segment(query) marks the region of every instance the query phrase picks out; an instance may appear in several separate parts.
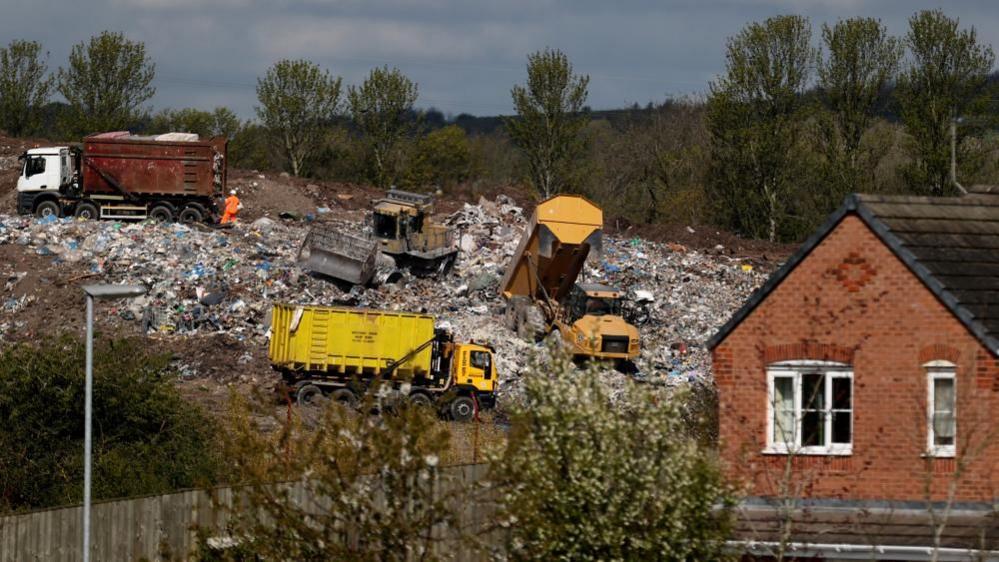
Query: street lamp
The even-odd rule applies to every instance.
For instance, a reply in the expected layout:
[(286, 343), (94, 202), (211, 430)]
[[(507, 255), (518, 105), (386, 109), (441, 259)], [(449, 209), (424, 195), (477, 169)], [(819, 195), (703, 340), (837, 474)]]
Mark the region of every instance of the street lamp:
[(91, 490), (92, 422), (92, 387), (93, 375), (92, 371), (93, 357), (93, 304), (95, 299), (109, 299), (128, 298), (140, 296), (146, 293), (146, 287), (134, 285), (87, 285), (82, 287), (86, 297), (86, 355), (85, 378), (85, 432), (84, 455), (84, 495), (83, 518), (83, 562), (90, 562), (90, 524)]

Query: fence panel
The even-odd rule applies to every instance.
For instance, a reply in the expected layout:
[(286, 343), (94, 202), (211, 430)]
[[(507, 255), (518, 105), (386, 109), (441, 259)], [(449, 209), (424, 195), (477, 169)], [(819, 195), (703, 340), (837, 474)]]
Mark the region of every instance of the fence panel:
[[(229, 520), (228, 510), (238, 496), (231, 488), (223, 487), (210, 490), (192, 490), (163, 495), (94, 503), (92, 510), (91, 560), (99, 561), (181, 560), (191, 551), (195, 541), (195, 528), (222, 529)], [(0, 562), (20, 562), (41, 561), (78, 562), (82, 560), (82, 506), (71, 506), (0, 517)], [(470, 524), (481, 525), (488, 521), (495, 509), (489, 496), (476, 495), (476, 499), (462, 506)], [(441, 469), (460, 486), (483, 480), (487, 473), (487, 465), (453, 466)], [(471, 554), (464, 554), (465, 549), (447, 540), (439, 544), (453, 552), (462, 551), (461, 561), (473, 561), (482, 558)], [(292, 496), (304, 502), (307, 487), (296, 481)], [(487, 540), (494, 543), (502, 536), (492, 532)], [(441, 494), (449, 492), (448, 486), (442, 486)]]

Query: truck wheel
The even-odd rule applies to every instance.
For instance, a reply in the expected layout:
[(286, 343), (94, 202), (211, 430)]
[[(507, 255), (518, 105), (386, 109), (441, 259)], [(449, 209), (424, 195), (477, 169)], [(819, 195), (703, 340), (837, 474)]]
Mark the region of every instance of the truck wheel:
[(164, 204), (157, 204), (148, 213), (149, 218), (158, 223), (168, 223), (173, 222), (174, 218), (173, 209)]
[(35, 217), (44, 218), (51, 215), (58, 217), (60, 214), (60, 205), (55, 201), (47, 200), (38, 204), (35, 210)]
[(414, 392), (408, 396), (411, 406), (431, 408), (434, 402), (431, 396), (430, 396), (424, 392)]
[(99, 212), (97, 206), (89, 202), (81, 202), (76, 207), (74, 215), (76, 218), (88, 220), (95, 220), (99, 218)]
[(456, 396), (451, 402), (448, 409), (452, 420), (460, 422), (467, 422), (473, 418), (475, 411), (475, 405), (473, 399), (468, 396)]
[(315, 385), (311, 384), (307, 384), (300, 387), (296, 393), (297, 403), (300, 406), (316, 406), (322, 398), (322, 391)]
[(330, 394), (330, 399), (348, 408), (353, 408), (357, 402), (357, 397), (351, 389), (341, 388), (334, 391)]
[(564, 338), (560, 329), (556, 328), (549, 333), (546, 339), (546, 343), (550, 344), (554, 349), (560, 352), (568, 353), (571, 351), (569, 343)]
[(201, 223), (204, 219), (204, 215), (198, 208), (189, 206), (183, 209), (180, 214), (179, 217), (180, 222), (187, 224), (196, 223)]

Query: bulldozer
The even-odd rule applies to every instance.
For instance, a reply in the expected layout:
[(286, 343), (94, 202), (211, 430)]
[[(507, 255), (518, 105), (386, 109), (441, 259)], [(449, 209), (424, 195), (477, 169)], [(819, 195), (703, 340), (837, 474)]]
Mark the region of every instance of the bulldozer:
[(415, 275), (422, 276), (447, 274), (454, 262), (458, 251), (454, 229), (432, 222), (433, 200), (430, 196), (393, 189), (387, 192), (385, 197), (374, 201), (369, 234), (363, 235), (344, 232), (331, 224), (319, 224), (312, 228), (299, 250), (298, 261), (306, 269), (354, 284), (368, 284), (374, 277), (377, 270), (408, 268)]

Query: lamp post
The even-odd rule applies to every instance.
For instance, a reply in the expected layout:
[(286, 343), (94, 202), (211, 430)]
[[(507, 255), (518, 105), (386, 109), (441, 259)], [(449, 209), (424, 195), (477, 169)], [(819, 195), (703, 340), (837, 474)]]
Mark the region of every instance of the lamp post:
[(85, 422), (84, 457), (84, 494), (83, 517), (83, 562), (90, 562), (90, 533), (92, 442), (92, 390), (93, 374), (92, 370), (93, 358), (93, 305), (95, 299), (112, 299), (136, 297), (146, 293), (146, 287), (134, 285), (87, 285), (82, 288), (86, 296), (86, 351), (85, 380)]

